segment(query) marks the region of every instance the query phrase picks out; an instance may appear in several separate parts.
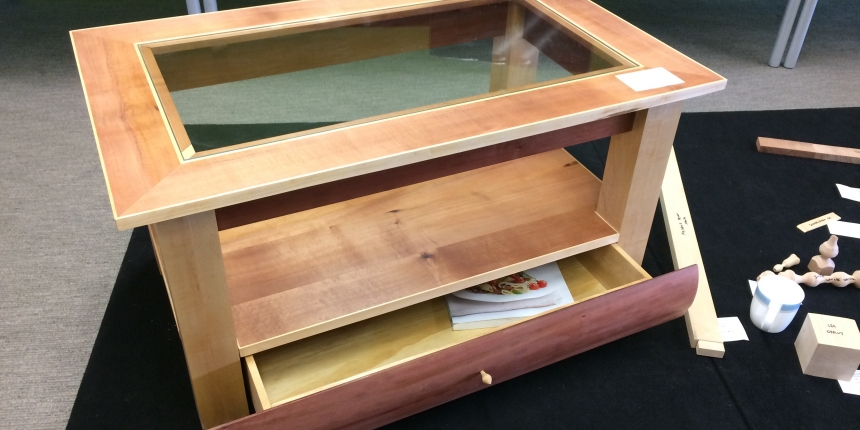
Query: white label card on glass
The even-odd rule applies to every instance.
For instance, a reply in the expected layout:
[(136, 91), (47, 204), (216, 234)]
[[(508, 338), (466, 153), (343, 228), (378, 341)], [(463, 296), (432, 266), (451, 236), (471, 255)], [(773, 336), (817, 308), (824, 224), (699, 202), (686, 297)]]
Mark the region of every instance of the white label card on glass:
[(648, 69), (615, 76), (632, 89), (637, 92), (681, 84), (685, 82), (661, 66), (656, 68)]
[(727, 317), (723, 318), (718, 318), (718, 324), (723, 342), (727, 342), (745, 340), (749, 340), (747, 335), (743, 326), (737, 317)]
[(850, 381), (838, 381), (841, 388), (844, 393), (849, 394), (860, 395), (860, 370), (856, 370), (853, 377)]

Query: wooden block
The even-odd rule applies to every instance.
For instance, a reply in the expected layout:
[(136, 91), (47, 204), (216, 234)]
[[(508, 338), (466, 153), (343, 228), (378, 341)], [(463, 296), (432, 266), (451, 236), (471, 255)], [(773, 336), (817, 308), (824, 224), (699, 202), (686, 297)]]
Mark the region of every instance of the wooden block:
[(796, 349), (803, 373), (812, 376), (846, 381), (851, 379), (860, 364), (860, 332), (855, 321), (851, 319), (818, 314), (808, 313), (795, 343)]
[(725, 351), (709, 286), (685, 194), (673, 148), (670, 153), (662, 185), (660, 198), (662, 203), (663, 214), (673, 260), (674, 267), (678, 269), (695, 264), (699, 267), (698, 289), (694, 302), (684, 315), (691, 347), (695, 348), (698, 355), (722, 358)]
[(824, 276), (829, 276), (834, 272), (835, 268), (835, 264), (832, 259), (822, 257), (821, 255), (817, 255), (811, 259), (807, 267), (812, 272), (814, 272)]
[(716, 358), (723, 358), (725, 351), (723, 342), (702, 341), (698, 341), (696, 347), (696, 351), (697, 355), (706, 356)]
[(841, 162), (855, 164), (860, 164), (860, 149), (852, 148), (830, 146), (801, 142), (759, 137), (757, 140), (757, 148), (759, 152), (776, 154)]

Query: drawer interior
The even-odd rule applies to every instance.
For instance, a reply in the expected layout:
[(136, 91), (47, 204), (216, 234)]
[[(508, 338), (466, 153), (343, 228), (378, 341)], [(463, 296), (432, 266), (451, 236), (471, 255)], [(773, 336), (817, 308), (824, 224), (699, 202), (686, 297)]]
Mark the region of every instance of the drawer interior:
[[(256, 409), (260, 411), (369, 374), (421, 356), (465, 342), (498, 330), (503, 327), (457, 331), (452, 330), (445, 299), (439, 297), (246, 357), (246, 362), (252, 394)], [(610, 291), (628, 286), (651, 278), (617, 246), (613, 244), (560, 260), (558, 265), (575, 301), (572, 306)]]

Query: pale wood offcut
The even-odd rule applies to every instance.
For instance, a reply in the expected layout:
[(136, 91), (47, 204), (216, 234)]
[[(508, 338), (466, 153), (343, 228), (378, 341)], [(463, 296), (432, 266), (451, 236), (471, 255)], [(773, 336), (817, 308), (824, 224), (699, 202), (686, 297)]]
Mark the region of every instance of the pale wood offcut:
[(698, 289), (694, 302), (685, 314), (685, 320), (692, 349), (696, 348), (697, 354), (719, 358), (723, 357), (725, 350), (709, 285), (685, 193), (674, 149), (672, 148), (661, 188), (660, 200), (674, 266), (675, 270), (692, 265), (697, 265), (699, 270)]
[(758, 137), (756, 144), (759, 152), (832, 161), (854, 164), (860, 164), (860, 149), (854, 148), (832, 146), (802, 142), (768, 138), (764, 137)]

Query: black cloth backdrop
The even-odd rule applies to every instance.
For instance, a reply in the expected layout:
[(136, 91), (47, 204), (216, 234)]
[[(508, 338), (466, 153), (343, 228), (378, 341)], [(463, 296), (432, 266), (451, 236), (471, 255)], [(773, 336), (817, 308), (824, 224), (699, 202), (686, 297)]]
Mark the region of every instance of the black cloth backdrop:
[[(825, 227), (802, 234), (795, 225), (832, 211), (847, 221), (860, 222), (860, 203), (840, 198), (834, 183), (860, 187), (860, 165), (756, 153), (755, 137), (762, 136), (860, 148), (860, 108), (814, 110), (683, 114), (675, 142), (676, 151), (718, 315), (740, 317), (751, 340), (728, 343), (725, 359), (699, 358), (689, 346), (683, 319), (669, 322), (391, 424), (389, 429), (454, 429), (477, 428), (507, 429), (656, 428), (664, 429), (715, 428), (860, 428), (860, 396), (845, 395), (835, 381), (802, 375), (793, 344), (807, 311), (860, 320), (860, 290), (853, 287), (805, 288), (806, 299), (795, 321), (781, 334), (766, 334), (751, 326), (748, 314), (750, 296), (747, 281), (794, 252), (801, 257), (800, 271), (829, 235)], [(68, 424), (69, 429), (199, 429), (181, 347), (146, 229), (138, 228), (132, 235)], [(643, 266), (654, 276), (673, 269), (659, 207)], [(605, 161), (608, 139), (569, 148), (582, 163), (600, 175)], [(849, 272), (860, 269), (860, 239), (842, 238), (836, 269)]]

